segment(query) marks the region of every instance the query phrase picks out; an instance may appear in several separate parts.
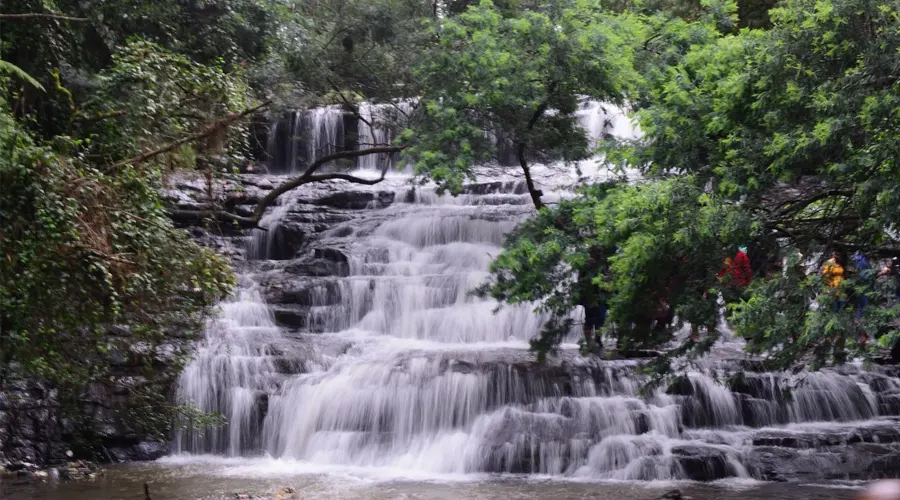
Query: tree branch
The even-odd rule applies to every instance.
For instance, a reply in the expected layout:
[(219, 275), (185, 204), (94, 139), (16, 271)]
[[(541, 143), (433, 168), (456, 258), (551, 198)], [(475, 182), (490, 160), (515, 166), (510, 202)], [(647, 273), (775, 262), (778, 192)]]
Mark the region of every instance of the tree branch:
[(20, 14), (0, 14), (0, 19), (22, 20), (38, 18), (62, 20), (78, 22), (87, 22), (91, 20), (87, 18), (74, 17), (56, 14), (46, 13), (22, 13)]
[(202, 139), (212, 135), (229, 126), (247, 116), (272, 103), (272, 100), (267, 100), (256, 106), (247, 109), (240, 113), (234, 113), (212, 124), (202, 131), (185, 137), (170, 143), (158, 149), (142, 153), (134, 157), (111, 165), (105, 168), (107, 171), (118, 169), (127, 165), (132, 165), (140, 163), (159, 155), (169, 152), (179, 147), (184, 144)]
[(832, 197), (839, 197), (851, 198), (855, 193), (851, 190), (843, 190), (833, 189), (818, 193), (808, 198), (802, 199), (790, 199), (783, 202), (774, 208), (773, 212), (777, 212), (781, 217), (791, 212), (797, 212), (819, 201)]
[(127, 110), (117, 110), (86, 117), (82, 117), (81, 120), (89, 122), (98, 121), (116, 117), (123, 116), (127, 114)]
[(269, 230), (258, 225), (258, 220), (252, 218), (239, 216), (230, 212), (218, 210), (181, 210), (175, 209), (169, 211), (169, 215), (172, 220), (188, 223), (194, 223), (203, 221), (205, 219), (211, 218), (223, 223), (236, 223), (243, 228)]
[[(526, 150), (526, 141), (523, 139), (518, 142), (517, 149), (517, 154), (519, 162), (525, 176), (526, 185), (533, 202), (538, 211), (543, 207), (541, 197), (543, 193), (536, 188), (525, 156)], [(530, 132), (534, 127), (539, 119), (546, 111), (549, 105), (550, 98), (555, 92), (557, 83), (554, 81), (548, 86), (548, 95), (540, 105), (536, 108), (527, 125), (527, 130)]]
[(385, 178), (387, 168), (383, 168), (381, 176), (376, 180), (371, 180), (359, 178), (346, 174), (339, 173), (314, 175), (320, 166), (335, 160), (349, 158), (355, 158), (372, 154), (391, 153), (400, 152), (408, 146), (382, 146), (362, 150), (346, 151), (339, 152), (317, 158), (306, 170), (303, 174), (281, 184), (271, 191), (258, 203), (253, 216), (254, 220), (259, 221), (268, 206), (272, 204), (278, 197), (287, 192), (305, 184), (327, 180), (342, 180), (362, 184), (376, 184)]

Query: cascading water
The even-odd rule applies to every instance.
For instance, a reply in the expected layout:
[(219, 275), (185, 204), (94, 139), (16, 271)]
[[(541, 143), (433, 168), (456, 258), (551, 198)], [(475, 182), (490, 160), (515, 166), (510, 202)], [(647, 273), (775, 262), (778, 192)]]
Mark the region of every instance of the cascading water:
[(355, 147), (356, 140), (348, 142), (348, 135), (352, 135), (352, 130), (346, 130), (347, 115), (337, 105), (303, 111), (294, 111), (284, 118), (272, 124), (267, 143), (267, 153), (269, 157), (269, 169), (274, 173), (293, 173), (303, 169), (305, 165), (317, 158), (351, 147)]
[[(486, 278), (488, 263), (498, 254), (505, 234), (534, 210), (521, 182), (500, 170), (496, 177), (468, 187), (460, 197), (440, 196), (401, 177), (370, 187), (335, 185), (312, 186), (275, 208), (263, 222), (272, 232), (277, 225), (304, 229), (303, 248), (284, 253), (265, 231), (254, 234), (241, 292), (209, 327), (197, 355), (181, 377), (178, 399), (229, 418), (225, 428), (181, 433), (176, 440), (177, 452), (273, 457), (334, 466), (385, 467), (439, 473), (508, 472), (624, 480), (679, 479), (711, 480), (725, 477), (798, 478), (847, 475), (845, 461), (879, 453), (900, 453), (900, 426), (891, 416), (900, 414), (900, 385), (894, 377), (855, 368), (798, 375), (754, 372), (726, 345), (670, 386), (645, 393), (635, 360), (607, 361), (580, 357), (571, 344), (545, 366), (535, 364), (526, 342), (538, 333), (543, 319), (528, 307), (503, 307), (495, 314), (496, 303), (468, 294)], [(595, 139), (605, 133), (634, 136), (616, 110), (587, 102), (580, 111), (583, 124)], [(542, 189), (562, 192), (576, 177), (548, 168)]]
[(195, 405), (200, 411), (220, 413), (228, 420), (227, 428), (215, 427), (201, 431), (188, 423), (187, 431), (181, 433), (176, 441), (176, 450), (227, 452), (232, 455), (240, 454), (243, 450), (258, 448), (260, 433), (261, 409), (257, 404), (257, 394), (275, 390), (274, 367), (271, 346), (278, 339), (279, 330), (254, 283), (242, 283), (242, 287), (234, 299), (221, 305), (221, 313), (207, 325), (206, 338), (201, 344), (194, 360), (187, 365), (180, 378), (177, 399)]

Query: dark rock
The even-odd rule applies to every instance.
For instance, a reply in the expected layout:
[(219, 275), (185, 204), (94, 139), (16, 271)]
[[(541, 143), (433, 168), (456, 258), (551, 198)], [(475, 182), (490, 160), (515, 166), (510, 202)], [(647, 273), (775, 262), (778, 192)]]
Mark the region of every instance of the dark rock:
[(886, 454), (876, 457), (871, 463), (868, 469), (871, 473), (871, 479), (882, 478), (895, 478), (900, 472), (900, 451), (896, 451), (891, 453)]
[(168, 453), (168, 446), (166, 443), (154, 441), (143, 441), (136, 444), (121, 446), (112, 446), (106, 449), (115, 461), (120, 462), (157, 460)]
[(634, 415), (635, 429), (635, 433), (639, 435), (644, 433), (650, 432), (651, 428), (651, 423), (650, 416), (643, 412), (639, 412)]
[(687, 479), (707, 482), (733, 476), (734, 472), (729, 464), (726, 452), (717, 448), (689, 445), (673, 447), (672, 452), (685, 475)]
[(673, 490), (668, 492), (657, 498), (657, 500), (682, 500), (685, 498), (682, 494), (680, 490)]
[(327, 276), (343, 277), (349, 275), (349, 266), (345, 263), (341, 263), (326, 259), (318, 258), (313, 258), (306, 260), (301, 260), (293, 261), (282, 269), (284, 272), (300, 276), (329, 277)]
[(472, 194), (481, 195), (498, 193), (502, 192), (504, 185), (503, 181), (496, 181), (492, 182), (485, 182), (468, 184), (463, 187), (462, 192), (465, 194)]
[(314, 257), (317, 258), (332, 261), (332, 262), (345, 264), (349, 262), (347, 255), (341, 250), (334, 248), (316, 248), (313, 252)]
[(318, 205), (325, 205), (343, 209), (360, 210), (368, 208), (384, 208), (390, 205), (394, 201), (395, 193), (391, 192), (350, 191), (339, 191), (327, 195), (314, 201), (313, 204)]
[(273, 315), (276, 323), (281, 326), (288, 328), (301, 329), (305, 328), (308, 324), (308, 308), (300, 306), (274, 306), (269, 308)]
[(694, 395), (694, 387), (690, 380), (687, 376), (680, 376), (674, 379), (665, 392), (671, 395), (686, 396), (690, 396)]

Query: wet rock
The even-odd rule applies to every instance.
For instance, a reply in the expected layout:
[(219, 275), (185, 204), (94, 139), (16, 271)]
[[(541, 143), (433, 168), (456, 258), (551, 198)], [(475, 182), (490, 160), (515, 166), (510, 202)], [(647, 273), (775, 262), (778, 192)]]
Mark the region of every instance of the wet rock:
[(877, 456), (872, 460), (867, 469), (868, 475), (867, 479), (895, 478), (900, 470), (900, 450), (897, 450)]
[(330, 276), (343, 277), (349, 274), (349, 268), (346, 262), (336, 262), (332, 260), (321, 258), (306, 259), (293, 261), (284, 267), (283, 271), (297, 276), (328, 277)]
[(274, 500), (294, 500), (298, 497), (296, 497), (294, 489), (289, 487), (284, 487), (276, 490), (274, 496)]
[(316, 205), (325, 205), (337, 208), (359, 210), (370, 208), (384, 208), (390, 205), (394, 201), (395, 193), (384, 191), (380, 192), (360, 191), (341, 191), (331, 193), (312, 202)]
[(468, 184), (463, 187), (462, 192), (465, 194), (474, 194), (478, 195), (493, 194), (502, 192), (505, 183), (501, 181), (495, 181), (491, 182), (483, 182)]
[(721, 449), (691, 445), (673, 447), (672, 452), (683, 471), (687, 479), (707, 482), (733, 476), (733, 471), (728, 462), (727, 453)]
[(690, 380), (687, 376), (679, 376), (673, 380), (667, 388), (666, 393), (670, 395), (685, 396), (690, 396), (694, 395), (694, 387)]
[(269, 260), (289, 260), (295, 258), (303, 249), (306, 239), (306, 228), (296, 224), (283, 222), (269, 228), (266, 234), (261, 234), (257, 236), (259, 239), (256, 246), (258, 254), (252, 256), (253, 258)]
[(299, 281), (285, 273), (277, 273), (261, 277), (261, 284), (263, 284), (265, 293), (264, 298), (269, 305), (278, 305), (289, 304), (301, 306), (322, 305), (331, 305), (340, 303), (341, 294), (339, 286), (335, 281), (327, 280), (307, 280)]
[(316, 258), (322, 259), (341, 264), (347, 264), (349, 261), (348, 256), (342, 250), (335, 248), (315, 248), (312, 255)]
[(300, 329), (307, 327), (309, 311), (307, 307), (301, 306), (285, 306), (273, 306), (269, 308), (273, 314), (275, 322), (280, 326), (287, 328)]
[(682, 494), (680, 490), (672, 490), (655, 499), (658, 500), (682, 500), (686, 498)]
[(651, 420), (649, 415), (643, 412), (639, 412), (634, 414), (635, 430), (635, 434), (644, 434), (651, 431)]

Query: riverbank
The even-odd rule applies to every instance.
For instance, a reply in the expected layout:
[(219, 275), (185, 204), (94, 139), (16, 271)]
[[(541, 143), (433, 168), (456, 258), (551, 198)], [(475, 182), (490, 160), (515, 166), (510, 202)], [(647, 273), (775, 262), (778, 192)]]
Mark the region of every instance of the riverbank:
[(535, 477), (486, 475), (468, 476), (446, 475), (420, 476), (404, 471), (383, 469), (323, 468), (300, 462), (260, 459), (172, 458), (158, 462), (111, 466), (105, 476), (86, 481), (66, 483), (51, 480), (21, 484), (6, 480), (0, 483), (0, 496), (6, 500), (118, 500), (124, 498), (142, 498), (144, 482), (150, 485), (153, 500), (233, 500), (236, 494), (250, 495), (254, 499), (275, 499), (279, 489), (292, 488), (297, 498), (314, 498), (318, 500), (450, 500), (535, 500), (545, 498), (638, 500), (653, 500), (676, 487), (694, 500), (740, 499), (745, 500), (812, 500), (817, 499), (850, 500), (863, 485), (851, 482), (827, 482), (819, 484), (780, 484), (733, 480), (706, 484), (673, 481), (641, 482), (605, 482), (575, 481)]

